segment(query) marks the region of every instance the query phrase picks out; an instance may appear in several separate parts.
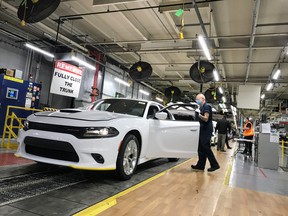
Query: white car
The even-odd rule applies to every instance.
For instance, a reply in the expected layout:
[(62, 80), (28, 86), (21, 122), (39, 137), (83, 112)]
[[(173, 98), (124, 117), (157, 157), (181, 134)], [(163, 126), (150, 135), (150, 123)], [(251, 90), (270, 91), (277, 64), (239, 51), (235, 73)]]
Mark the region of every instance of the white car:
[[(197, 154), (199, 134), (199, 125), (198, 121), (186, 120), (176, 120), (173, 115), (168, 109), (169, 107), (163, 109), (162, 105), (152, 101), (129, 99), (103, 99), (94, 103), (90, 110), (72, 109), (64, 109), (54, 112), (40, 112), (30, 115), (25, 123), (25, 127), (21, 130), (18, 138), (19, 146), (15, 155), (21, 157), (33, 160), (39, 162), (72, 167), (76, 169), (97, 170), (115, 170), (121, 179), (129, 179), (133, 174), (137, 165), (156, 158), (168, 158), (171, 160), (176, 160), (176, 158), (189, 158)], [(178, 106), (188, 106), (194, 107), (190, 104), (182, 104)]]

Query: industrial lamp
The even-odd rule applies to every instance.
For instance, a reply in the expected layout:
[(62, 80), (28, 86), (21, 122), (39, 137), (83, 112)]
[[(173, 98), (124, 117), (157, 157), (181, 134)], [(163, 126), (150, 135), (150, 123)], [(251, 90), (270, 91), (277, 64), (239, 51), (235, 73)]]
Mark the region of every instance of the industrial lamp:
[(53, 54), (48, 52), (33, 45), (28, 43), (25, 43), (25, 46), (35, 51), (43, 54), (52, 58), (54, 58), (54, 55)]
[(274, 74), (272, 78), (272, 79), (277, 80), (278, 79), (281, 72), (280, 68), (279, 70), (278, 68), (277, 70)]
[(198, 40), (203, 50), (206, 57), (209, 61), (212, 59), (207, 45), (203, 36), (201, 35), (199, 35), (198, 38)]
[(217, 70), (215, 68), (213, 71), (214, 79), (217, 83), (219, 80), (219, 75)]
[(84, 66), (90, 68), (88, 69), (96, 70), (96, 67), (88, 63), (87, 62), (80, 59), (73, 55), (72, 55), (71, 59), (74, 61), (78, 62), (79, 64), (84, 65)]
[(273, 85), (273, 83), (271, 82), (266, 86), (266, 90), (269, 91), (272, 89)]

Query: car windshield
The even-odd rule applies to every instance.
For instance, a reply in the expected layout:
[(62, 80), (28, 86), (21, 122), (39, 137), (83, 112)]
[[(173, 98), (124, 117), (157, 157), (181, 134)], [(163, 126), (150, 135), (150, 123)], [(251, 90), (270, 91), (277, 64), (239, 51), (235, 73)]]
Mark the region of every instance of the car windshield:
[(91, 109), (94, 110), (96, 110), (105, 111), (118, 113), (131, 115), (136, 116), (143, 117), (147, 102), (143, 101), (132, 100), (126, 99), (105, 99), (95, 103)]

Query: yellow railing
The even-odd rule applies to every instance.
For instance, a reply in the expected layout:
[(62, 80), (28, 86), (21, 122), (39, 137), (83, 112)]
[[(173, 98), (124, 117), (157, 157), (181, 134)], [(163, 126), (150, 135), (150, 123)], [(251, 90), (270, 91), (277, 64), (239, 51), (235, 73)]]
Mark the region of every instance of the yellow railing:
[(288, 144), (287, 140), (286, 143), (283, 139), (280, 143), (281, 143), (281, 150), (282, 160), (283, 162), (284, 158), (285, 149), (288, 149), (288, 147), (285, 146), (285, 144)]
[[(19, 130), (24, 127), (23, 123), (26, 118), (20, 118), (11, 110), (20, 110), (37, 112), (44, 111), (40, 109), (29, 108), (14, 106), (7, 106), (7, 108), (4, 126), (2, 137), (1, 147), (6, 148), (15, 148), (17, 147), (17, 143), (11, 143), (11, 139), (14, 138), (16, 141), (18, 137)], [(13, 124), (16, 122), (16, 125)], [(7, 135), (7, 140), (5, 140), (6, 138)]]

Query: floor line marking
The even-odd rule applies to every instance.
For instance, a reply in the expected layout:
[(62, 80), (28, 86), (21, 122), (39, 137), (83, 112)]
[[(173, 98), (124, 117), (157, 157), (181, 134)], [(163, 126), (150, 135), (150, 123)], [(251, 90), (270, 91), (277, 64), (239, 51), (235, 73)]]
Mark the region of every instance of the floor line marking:
[(261, 173), (262, 173), (265, 178), (267, 178), (267, 176), (264, 172), (259, 166), (258, 168)]
[(236, 145), (234, 145), (233, 151), (233, 155), (231, 157), (230, 164), (229, 162), (228, 169), (226, 171), (223, 183), (223, 185), (229, 186), (230, 179), (232, 171), (232, 169), (235, 157), (235, 154), (237, 150)]
[(169, 171), (186, 163), (192, 160), (193, 159), (190, 159), (183, 162), (164, 171), (141, 182), (125, 190), (106, 199), (87, 208), (79, 212), (74, 214), (73, 216), (93, 216), (97, 215), (111, 207), (117, 204), (117, 198), (118, 198), (127, 194), (135, 190), (160, 177), (164, 175)]

